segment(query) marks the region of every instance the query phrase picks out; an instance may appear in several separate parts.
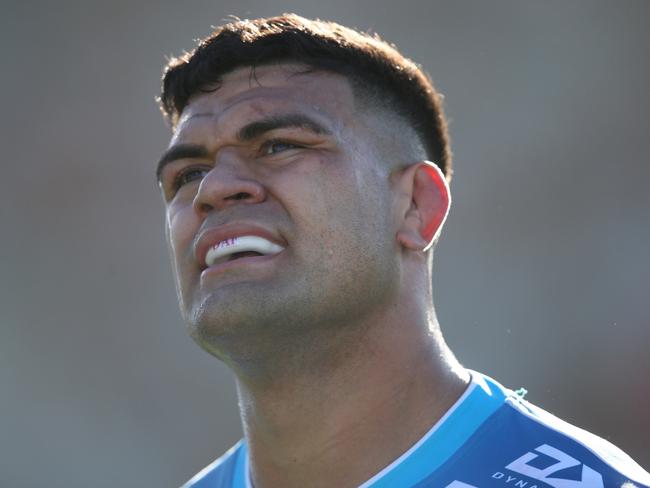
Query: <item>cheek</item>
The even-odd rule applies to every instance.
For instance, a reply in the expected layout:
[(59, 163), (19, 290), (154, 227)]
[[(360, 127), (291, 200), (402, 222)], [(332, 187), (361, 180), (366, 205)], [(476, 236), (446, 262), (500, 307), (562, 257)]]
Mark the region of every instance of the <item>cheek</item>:
[(324, 255), (320, 258), (326, 261), (339, 259), (345, 255), (349, 259), (349, 254), (358, 252), (360, 235), (367, 235), (366, 225), (370, 224), (369, 217), (363, 207), (363, 196), (358, 193), (356, 188), (340, 180), (336, 182), (329, 179), (315, 186), (309, 196), (310, 200), (307, 209), (301, 209), (303, 216), (310, 231), (310, 238), (316, 240), (318, 247)]
[(382, 187), (381, 181), (373, 175), (356, 173), (347, 175), (345, 182), (337, 189), (331, 189), (327, 203), (329, 207), (325, 213), (330, 218), (330, 227), (334, 229), (330, 237), (333, 241), (345, 246), (350, 254), (359, 255), (365, 260), (385, 259), (387, 252), (391, 249), (391, 245), (394, 234), (390, 222), (390, 213), (386, 193), (386, 189)]
[(190, 206), (179, 208), (169, 206), (166, 217), (166, 232), (172, 260), (178, 265), (184, 261), (187, 257), (192, 255), (192, 242), (200, 224), (199, 219)]

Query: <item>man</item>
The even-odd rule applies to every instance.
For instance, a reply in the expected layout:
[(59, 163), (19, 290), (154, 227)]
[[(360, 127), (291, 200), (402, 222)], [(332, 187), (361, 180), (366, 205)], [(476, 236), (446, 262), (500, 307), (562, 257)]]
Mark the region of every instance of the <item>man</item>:
[(432, 303), (431, 266), (434, 247), (450, 207), (451, 152), (439, 96), (420, 69), (382, 40), (330, 23), (288, 16), (235, 22), (218, 29), (193, 52), (171, 61), (164, 75), (161, 107), (173, 126), (173, 137), (157, 168), (166, 208), (166, 227), (182, 314), (196, 343), (231, 367), (236, 377), (245, 439), (187, 483), (193, 487), (491, 487), (502, 486), (571, 488), (650, 485), (650, 475), (624, 454), (600, 438), (565, 423), (531, 404), (484, 375), (463, 369), (444, 342)]

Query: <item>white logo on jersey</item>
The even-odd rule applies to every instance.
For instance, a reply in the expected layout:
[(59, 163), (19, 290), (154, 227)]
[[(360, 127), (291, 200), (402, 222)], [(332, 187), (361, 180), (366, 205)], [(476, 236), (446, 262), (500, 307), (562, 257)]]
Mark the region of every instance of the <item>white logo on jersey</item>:
[(531, 478), (542, 481), (555, 488), (604, 488), (602, 476), (597, 472), (586, 465), (582, 465), (581, 481), (549, 477), (553, 474), (564, 469), (581, 465), (581, 463), (567, 454), (545, 443), (534, 450), (558, 461), (544, 469), (539, 469), (527, 463), (540, 456), (532, 452), (528, 452), (505, 467), (505, 468)]

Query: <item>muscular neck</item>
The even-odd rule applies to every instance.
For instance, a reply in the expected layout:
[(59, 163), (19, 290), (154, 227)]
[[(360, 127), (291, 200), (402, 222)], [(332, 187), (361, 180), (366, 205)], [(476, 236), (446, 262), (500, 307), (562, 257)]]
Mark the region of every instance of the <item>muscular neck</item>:
[(238, 377), (238, 387), (244, 431), (249, 448), (251, 472), (255, 488), (357, 486), (374, 475), (411, 447), (460, 397), (468, 382), (468, 374), (459, 366), (443, 341), (432, 308), (421, 314), (398, 307), (367, 327), (353, 348), (319, 369), (306, 364), (273, 384), (250, 382)]

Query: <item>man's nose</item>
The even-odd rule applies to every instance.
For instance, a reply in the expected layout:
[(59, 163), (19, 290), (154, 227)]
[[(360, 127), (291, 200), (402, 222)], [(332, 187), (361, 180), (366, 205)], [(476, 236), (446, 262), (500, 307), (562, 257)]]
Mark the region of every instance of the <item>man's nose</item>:
[(264, 187), (250, 170), (245, 162), (239, 160), (231, 155), (230, 157), (221, 157), (215, 162), (215, 166), (205, 175), (201, 181), (196, 195), (193, 201), (193, 208), (199, 215), (204, 216), (212, 210), (221, 210), (236, 204), (245, 204), (260, 203), (266, 199), (266, 192)]

